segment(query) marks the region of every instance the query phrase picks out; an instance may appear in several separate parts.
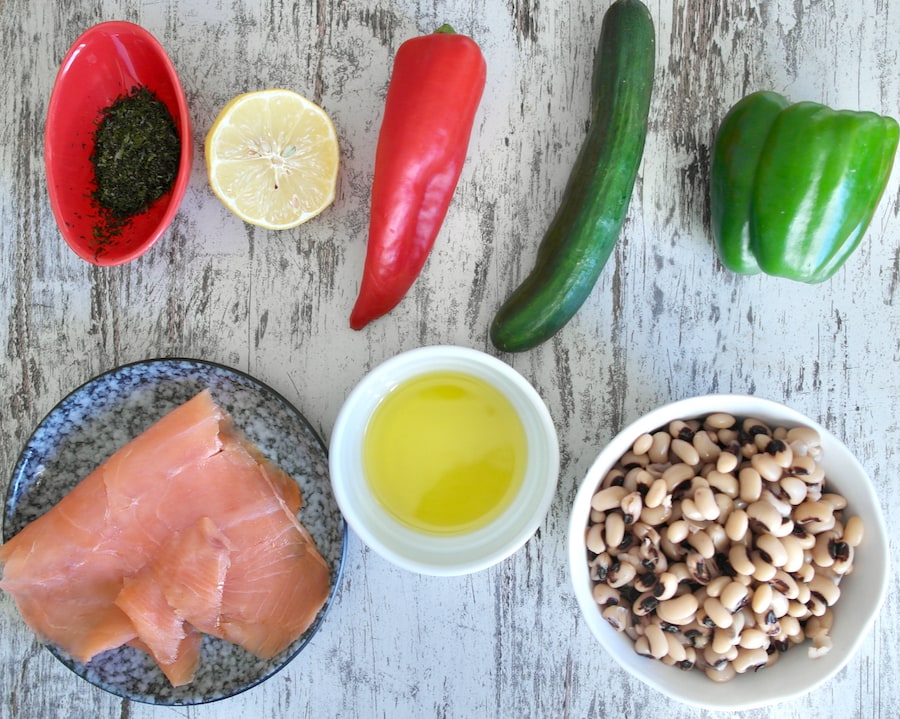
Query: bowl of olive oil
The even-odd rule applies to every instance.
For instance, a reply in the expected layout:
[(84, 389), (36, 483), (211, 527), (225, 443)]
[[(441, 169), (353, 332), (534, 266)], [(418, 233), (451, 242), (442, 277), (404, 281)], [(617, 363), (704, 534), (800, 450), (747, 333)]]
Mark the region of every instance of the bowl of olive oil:
[(544, 518), (555, 493), (560, 466), (557, 433), (546, 405), (530, 383), (509, 365), (480, 351), (456, 346), (431, 346), (408, 351), (389, 359), (366, 375), (348, 396), (335, 423), (328, 452), (334, 495), (349, 525), (367, 545), (397, 566), (428, 575), (458, 575), (479, 571), (507, 558), (529, 540)]

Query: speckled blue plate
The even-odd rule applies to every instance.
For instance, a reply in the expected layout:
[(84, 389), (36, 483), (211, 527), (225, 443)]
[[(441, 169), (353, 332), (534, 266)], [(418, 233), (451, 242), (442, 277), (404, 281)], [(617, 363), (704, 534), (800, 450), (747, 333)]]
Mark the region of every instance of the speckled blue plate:
[(14, 469), (4, 513), (3, 536), (5, 542), (34, 519), (46, 512), (101, 462), (164, 415), (208, 386), (215, 400), (232, 415), (234, 421), (272, 461), (289, 473), (299, 483), (305, 504), (298, 515), (332, 570), (332, 592), (315, 622), (292, 646), (271, 660), (262, 660), (223, 640), (205, 636), (195, 681), (185, 687), (173, 688), (146, 653), (127, 647), (105, 652), (86, 664), (77, 663), (53, 645), (47, 647), (61, 662), (87, 681), (123, 698), (161, 705), (201, 704), (232, 696), (269, 678), (295, 658), (319, 628), (333, 600), (340, 581), (346, 545), (346, 526), (330, 488), (326, 445), (303, 416), (278, 393), (244, 373), (214, 363), (185, 359), (158, 359), (126, 365), (91, 380), (60, 402), (37, 427)]

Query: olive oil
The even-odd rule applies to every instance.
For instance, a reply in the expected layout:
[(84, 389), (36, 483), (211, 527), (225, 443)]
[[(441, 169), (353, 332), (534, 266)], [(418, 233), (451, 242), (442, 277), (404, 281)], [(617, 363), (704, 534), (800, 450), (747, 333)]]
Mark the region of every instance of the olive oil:
[(501, 392), (483, 379), (465, 373), (441, 371), (423, 374), (398, 385), (377, 406), (366, 428), (363, 445), (363, 460), (366, 479), (374, 495), (387, 511), (406, 526), (430, 534), (447, 535), (472, 531), (487, 525), (507, 508), (523, 483), (527, 458), (527, 444), (525, 430), (517, 411)]

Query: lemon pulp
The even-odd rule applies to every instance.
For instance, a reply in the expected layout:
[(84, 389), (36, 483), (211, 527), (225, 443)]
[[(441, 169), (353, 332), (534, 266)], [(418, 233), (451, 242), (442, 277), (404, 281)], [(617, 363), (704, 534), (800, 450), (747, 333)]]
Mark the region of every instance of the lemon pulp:
[(246, 222), (270, 229), (285, 229), (304, 223), (321, 212), (334, 201), (339, 163), (339, 150), (336, 132), (331, 120), (322, 108), (295, 92), (283, 89), (269, 89), (238, 95), (225, 106), (208, 132), (205, 142), (206, 165), (211, 188), (225, 206)]
[(525, 430), (517, 411), (501, 392), (483, 379), (463, 373), (442, 371), (423, 374), (398, 385), (377, 406), (367, 425), (363, 442), (363, 461), (366, 480), (375, 497), (390, 514), (406, 526), (430, 534), (457, 534), (476, 530), (487, 525), (509, 506), (522, 484), (527, 460), (527, 444)]

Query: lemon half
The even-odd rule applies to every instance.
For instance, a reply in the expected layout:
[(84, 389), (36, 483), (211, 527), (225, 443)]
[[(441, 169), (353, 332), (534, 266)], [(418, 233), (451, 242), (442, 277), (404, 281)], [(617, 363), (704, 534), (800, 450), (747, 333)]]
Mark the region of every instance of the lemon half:
[(246, 222), (268, 229), (285, 229), (297, 226), (322, 212), (335, 198), (339, 161), (339, 148), (336, 131), (330, 118), (321, 107), (295, 92), (284, 89), (269, 89), (238, 95), (224, 107), (207, 134), (205, 141), (206, 166), (211, 188), (227, 208)]

